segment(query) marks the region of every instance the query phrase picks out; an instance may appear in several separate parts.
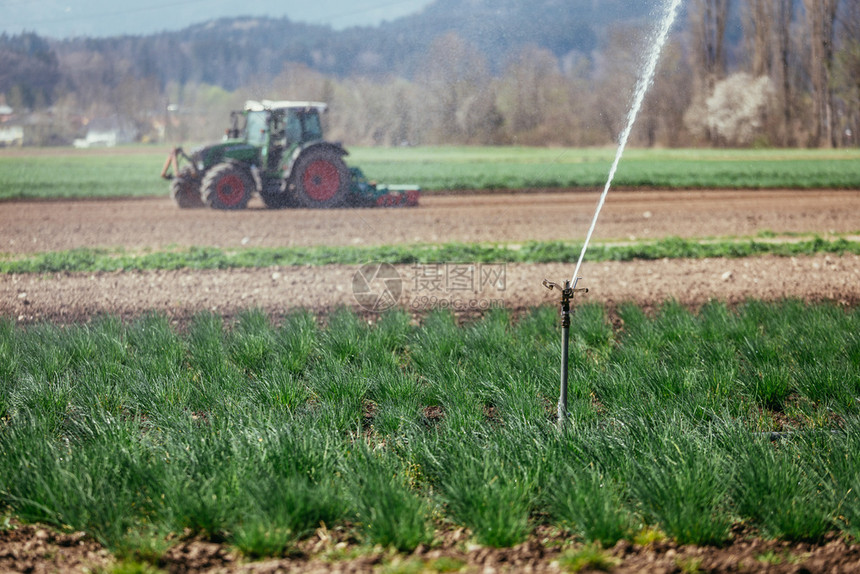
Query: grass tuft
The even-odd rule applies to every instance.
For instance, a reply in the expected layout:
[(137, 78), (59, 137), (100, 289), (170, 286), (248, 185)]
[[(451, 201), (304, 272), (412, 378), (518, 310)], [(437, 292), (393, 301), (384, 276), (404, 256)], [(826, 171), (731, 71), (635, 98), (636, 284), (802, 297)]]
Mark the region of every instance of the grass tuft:
[(622, 563), (621, 559), (613, 556), (602, 547), (599, 543), (593, 543), (584, 546), (578, 549), (565, 552), (558, 560), (559, 565), (565, 572), (597, 571), (609, 572)]

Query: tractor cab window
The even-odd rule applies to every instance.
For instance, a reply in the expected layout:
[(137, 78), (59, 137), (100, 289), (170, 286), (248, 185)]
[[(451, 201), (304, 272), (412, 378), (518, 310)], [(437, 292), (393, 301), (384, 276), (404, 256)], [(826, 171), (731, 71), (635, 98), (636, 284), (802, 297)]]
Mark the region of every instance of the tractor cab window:
[(302, 126), (301, 121), (298, 115), (294, 113), (288, 113), (286, 117), (286, 132), (287, 144), (299, 143), (303, 141), (302, 134)]
[(310, 112), (291, 110), (284, 118), (287, 145), (296, 144), (323, 139), (322, 128), (319, 115), (315, 110)]
[(265, 145), (267, 138), (267, 112), (249, 112), (247, 116), (246, 131), (248, 143), (258, 146)]
[(323, 133), (319, 114), (315, 111), (302, 114), (304, 126), (305, 141), (318, 140), (323, 139)]

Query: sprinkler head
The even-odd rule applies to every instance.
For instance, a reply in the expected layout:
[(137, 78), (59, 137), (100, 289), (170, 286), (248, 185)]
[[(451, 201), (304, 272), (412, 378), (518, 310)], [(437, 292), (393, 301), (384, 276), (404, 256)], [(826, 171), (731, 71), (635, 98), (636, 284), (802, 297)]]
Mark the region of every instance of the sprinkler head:
[(561, 307), (562, 327), (566, 329), (570, 324), (570, 304), (574, 297), (575, 293), (580, 292), (588, 292), (588, 288), (581, 288), (577, 289), (576, 285), (581, 278), (577, 277), (572, 288), (569, 281), (565, 281), (564, 286), (548, 281), (550, 280), (544, 279), (543, 284), (547, 289), (552, 290), (557, 289), (561, 291)]
[(575, 293), (587, 293), (589, 288), (578, 288), (576, 287), (581, 277), (577, 277), (572, 287), (569, 281), (565, 281), (563, 286), (557, 283), (552, 282), (545, 278), (542, 283), (544, 287), (550, 290), (558, 289), (561, 293), (562, 297), (562, 301), (569, 301), (574, 298)]

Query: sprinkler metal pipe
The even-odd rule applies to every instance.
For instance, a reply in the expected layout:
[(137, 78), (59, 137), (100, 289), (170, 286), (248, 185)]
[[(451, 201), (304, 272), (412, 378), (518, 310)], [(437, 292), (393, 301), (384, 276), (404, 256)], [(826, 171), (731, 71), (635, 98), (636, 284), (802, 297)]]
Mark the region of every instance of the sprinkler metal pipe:
[(566, 419), (568, 403), (569, 332), (570, 324), (570, 299), (568, 295), (570, 292), (570, 281), (565, 281), (561, 304), (561, 315), (562, 335), (560, 391), (559, 400), (557, 407), (557, 417), (560, 424)]
[(544, 279), (543, 285), (550, 290), (557, 289), (561, 291), (561, 315), (562, 337), (560, 380), (560, 394), (557, 408), (559, 426), (567, 419), (568, 410), (568, 368), (569, 346), (569, 332), (571, 321), (570, 306), (576, 292), (588, 292), (587, 288), (577, 289), (576, 285), (581, 278), (577, 276), (572, 287), (570, 281), (565, 281), (563, 286)]

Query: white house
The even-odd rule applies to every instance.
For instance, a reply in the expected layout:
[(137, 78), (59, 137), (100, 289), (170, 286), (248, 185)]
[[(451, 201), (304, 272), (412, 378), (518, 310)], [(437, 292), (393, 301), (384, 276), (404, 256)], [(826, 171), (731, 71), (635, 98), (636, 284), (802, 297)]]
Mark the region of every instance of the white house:
[(12, 108), (4, 104), (0, 104), (0, 147), (13, 146), (23, 146), (24, 130), (23, 125), (18, 124), (14, 125), (10, 121), (14, 112)]
[(15, 146), (19, 147), (23, 145), (24, 137), (24, 126), (19, 124), (15, 125), (11, 125), (0, 124), (0, 147)]
[(80, 148), (99, 147), (112, 147), (120, 144), (131, 143), (137, 139), (138, 133), (132, 122), (118, 117), (110, 117), (112, 118), (97, 119), (90, 122), (88, 126), (88, 130), (85, 138), (76, 139), (73, 145)]

